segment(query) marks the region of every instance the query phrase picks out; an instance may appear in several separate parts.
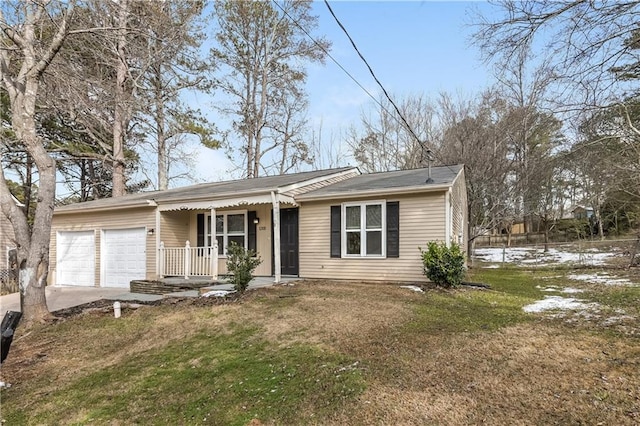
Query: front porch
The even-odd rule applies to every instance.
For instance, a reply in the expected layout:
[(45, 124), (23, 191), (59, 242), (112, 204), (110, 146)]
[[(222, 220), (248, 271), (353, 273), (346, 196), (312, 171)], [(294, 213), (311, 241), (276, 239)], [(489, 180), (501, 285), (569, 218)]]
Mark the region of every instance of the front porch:
[[(155, 255), (156, 274), (153, 282), (180, 284), (196, 288), (200, 284), (224, 283), (226, 273), (226, 248), (232, 241), (254, 251), (263, 260), (253, 275), (271, 279), (276, 283), (281, 282), (283, 274), (298, 276), (297, 228), (298, 212), (296, 202), (290, 197), (273, 192), (266, 196), (263, 194), (242, 199), (229, 199), (191, 202), (177, 205), (171, 204), (160, 206), (156, 212), (156, 224), (155, 235), (157, 248)], [(295, 241), (295, 247), (291, 248), (291, 241)]]

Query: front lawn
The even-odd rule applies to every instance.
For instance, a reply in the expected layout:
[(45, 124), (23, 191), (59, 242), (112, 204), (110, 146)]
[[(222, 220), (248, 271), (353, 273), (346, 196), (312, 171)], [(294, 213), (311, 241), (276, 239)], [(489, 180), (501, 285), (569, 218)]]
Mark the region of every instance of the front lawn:
[[(419, 293), (391, 284), (315, 281), (249, 292), (242, 300), (221, 306), (188, 300), (124, 311), (121, 319), (96, 309), (27, 331), (20, 327), (0, 379), (13, 385), (1, 391), (3, 422), (14, 425), (27, 424), (341, 424), (637, 424), (640, 420), (640, 286), (600, 286), (567, 278), (570, 272), (488, 269), (475, 271), (472, 280), (491, 284), (491, 290), (464, 288), (449, 291), (434, 289)], [(570, 295), (589, 305), (587, 310), (526, 313), (522, 308), (550, 295), (562, 295), (565, 288), (581, 291)]]

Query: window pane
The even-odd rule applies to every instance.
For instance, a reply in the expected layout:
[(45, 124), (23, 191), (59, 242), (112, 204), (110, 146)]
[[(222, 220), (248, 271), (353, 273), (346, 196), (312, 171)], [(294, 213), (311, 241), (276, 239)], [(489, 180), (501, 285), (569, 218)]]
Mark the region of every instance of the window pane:
[(221, 255), (223, 254), (224, 250), (223, 236), (217, 236), (216, 238), (218, 245), (218, 254)]
[(360, 229), (361, 216), (360, 215), (360, 206), (352, 206), (350, 207), (346, 207), (345, 211), (346, 213), (346, 229)]
[(235, 214), (233, 215), (227, 215), (227, 231), (229, 234), (233, 233), (237, 234), (240, 233), (244, 233), (244, 214)]
[(367, 250), (366, 255), (382, 255), (382, 231), (367, 231), (367, 241), (366, 248)]
[(242, 247), (244, 247), (244, 236), (229, 236), (228, 239), (228, 243), (231, 244), (231, 242), (235, 242), (236, 243)]
[(223, 216), (221, 215), (217, 215), (216, 218), (216, 234), (222, 234), (223, 232)]
[(380, 229), (382, 226), (382, 205), (366, 205), (366, 229)]
[(354, 254), (361, 255), (361, 236), (360, 232), (347, 232), (347, 242), (346, 240), (347, 245), (346, 250), (347, 254)]

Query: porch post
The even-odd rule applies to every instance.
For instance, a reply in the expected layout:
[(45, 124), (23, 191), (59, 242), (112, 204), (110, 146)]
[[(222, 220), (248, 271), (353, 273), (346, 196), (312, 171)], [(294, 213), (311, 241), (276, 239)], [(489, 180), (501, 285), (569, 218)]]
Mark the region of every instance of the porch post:
[(190, 243), (187, 239), (185, 246), (184, 255), (184, 277), (185, 279), (189, 279), (191, 263), (191, 250)]
[(165, 249), (164, 242), (160, 242), (160, 246), (157, 252), (158, 259), (157, 260), (158, 276), (160, 278), (164, 278), (165, 269), (164, 265), (165, 259)]
[[(212, 245), (210, 251), (210, 261), (211, 263), (210, 268), (211, 276), (212, 280), (217, 281), (218, 279), (218, 245), (216, 235), (216, 212), (215, 208), (211, 207), (210, 211), (211, 219), (211, 227), (210, 231), (212, 238)], [(205, 241), (205, 245), (206, 247), (209, 241)]]
[(278, 195), (273, 191), (271, 191), (272, 204), (273, 208), (273, 243), (274, 263), (274, 267), (275, 283), (280, 283), (281, 279), (281, 263), (280, 240), (280, 223), (279, 202)]

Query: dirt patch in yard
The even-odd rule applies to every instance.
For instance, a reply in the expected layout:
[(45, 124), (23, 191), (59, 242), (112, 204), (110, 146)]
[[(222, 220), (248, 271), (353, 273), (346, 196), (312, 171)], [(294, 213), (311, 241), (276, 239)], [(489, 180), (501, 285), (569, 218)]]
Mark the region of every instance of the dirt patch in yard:
[(618, 424), (637, 424), (640, 418), (640, 346), (617, 343), (599, 337), (580, 333), (569, 335), (539, 324), (527, 324), (504, 329), (500, 332), (424, 338), (412, 345), (399, 341), (387, 343), (384, 351), (373, 353), (364, 346), (351, 348), (371, 370), (367, 372), (371, 380), (368, 390), (359, 398), (357, 407), (341, 413), (332, 419), (333, 424), (346, 424), (350, 422), (365, 424), (552, 424), (608, 423), (614, 418)]
[(421, 297), (406, 289), (401, 289), (394, 285), (365, 283), (339, 282), (316, 280), (289, 287), (276, 287), (248, 295), (256, 305), (256, 309), (245, 309), (239, 312), (244, 321), (252, 321), (263, 324), (267, 338), (289, 345), (299, 341), (310, 342), (339, 347), (347, 344), (360, 335), (367, 335), (376, 330), (400, 323), (412, 313), (410, 303), (403, 304)]

